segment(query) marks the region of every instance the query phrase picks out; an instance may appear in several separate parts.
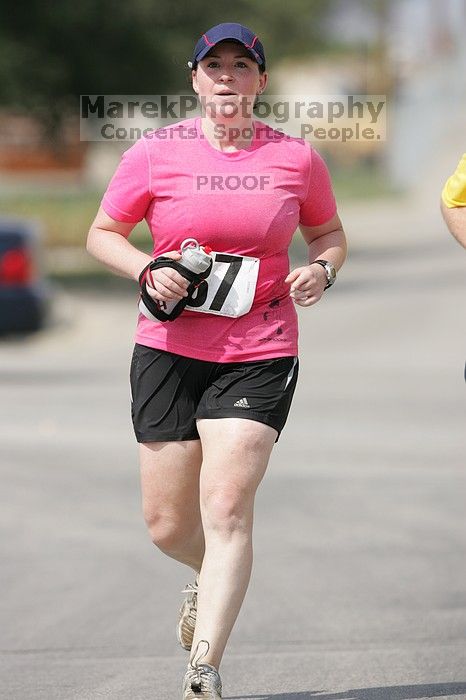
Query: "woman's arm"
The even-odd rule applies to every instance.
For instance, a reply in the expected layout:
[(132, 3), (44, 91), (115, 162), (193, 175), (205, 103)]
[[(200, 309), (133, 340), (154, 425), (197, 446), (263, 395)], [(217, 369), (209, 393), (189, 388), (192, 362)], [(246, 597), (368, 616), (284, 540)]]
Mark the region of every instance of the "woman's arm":
[(347, 250), (346, 240), (341, 221), (338, 215), (336, 215), (323, 225), (311, 227), (300, 226), (300, 230), (304, 239), (308, 245), (310, 265), (315, 260), (320, 258), (327, 260), (333, 264), (337, 270), (341, 268), (346, 258)]
[(449, 230), (462, 246), (466, 248), (466, 152), (460, 160), (455, 171), (447, 180), (442, 191), (441, 202), (441, 211)]
[[(100, 207), (88, 234), (86, 248), (88, 252), (118, 275), (139, 281), (140, 272), (154, 259), (149, 255), (144, 253), (131, 244), (127, 239), (136, 224), (119, 222), (111, 217)], [(151, 272), (151, 284), (147, 288), (148, 295), (157, 300), (162, 301), (180, 298), (186, 296), (187, 281), (174, 268), (160, 268)], [(181, 257), (180, 253), (175, 251), (164, 252), (165, 256), (178, 261)]]
[(151, 256), (139, 250), (127, 240), (136, 223), (126, 223), (117, 221), (111, 217), (100, 207), (88, 233), (86, 248), (90, 254), (109, 268), (117, 275), (137, 280), (142, 269), (152, 260)]
[(335, 216), (324, 224), (312, 227), (300, 226), (301, 234), (308, 245), (309, 255), (309, 265), (297, 268), (288, 275), (284, 282), (291, 284), (290, 294), (297, 304), (307, 307), (317, 302), (321, 297), (327, 282), (327, 278), (324, 268), (318, 264), (311, 264), (318, 259), (323, 259), (333, 264), (336, 269), (340, 269), (346, 258), (347, 250), (346, 239), (339, 216)]
[(441, 206), (442, 215), (450, 232), (463, 247), (466, 248), (466, 206), (460, 207), (448, 207), (442, 199)]

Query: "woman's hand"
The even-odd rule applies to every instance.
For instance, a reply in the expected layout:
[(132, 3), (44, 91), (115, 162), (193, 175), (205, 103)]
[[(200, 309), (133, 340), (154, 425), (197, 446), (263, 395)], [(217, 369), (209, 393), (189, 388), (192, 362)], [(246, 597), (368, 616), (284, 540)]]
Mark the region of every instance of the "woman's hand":
[[(148, 294), (154, 299), (159, 301), (178, 300), (187, 296), (187, 289), (189, 282), (173, 268), (167, 267), (162, 267), (148, 273), (146, 280), (146, 286)], [(176, 260), (180, 260), (181, 254), (177, 251), (163, 252), (163, 256)]]
[(311, 264), (306, 266), (297, 268), (288, 274), (285, 280), (285, 283), (291, 284), (290, 295), (298, 306), (308, 307), (319, 301), (322, 296), (327, 283), (327, 277), (324, 268), (319, 264)]

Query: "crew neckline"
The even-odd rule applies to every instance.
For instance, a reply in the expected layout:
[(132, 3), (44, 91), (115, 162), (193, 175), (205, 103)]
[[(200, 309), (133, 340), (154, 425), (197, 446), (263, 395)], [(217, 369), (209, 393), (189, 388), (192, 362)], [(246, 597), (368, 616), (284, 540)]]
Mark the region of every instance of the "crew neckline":
[(195, 126), (198, 139), (209, 152), (219, 158), (230, 160), (237, 160), (245, 158), (251, 155), (257, 150), (258, 142), (257, 130), (258, 128), (258, 123), (255, 119), (251, 122), (254, 129), (254, 134), (251, 142), (248, 148), (228, 152), (217, 149), (209, 142), (202, 129), (201, 117), (196, 117), (195, 122)]

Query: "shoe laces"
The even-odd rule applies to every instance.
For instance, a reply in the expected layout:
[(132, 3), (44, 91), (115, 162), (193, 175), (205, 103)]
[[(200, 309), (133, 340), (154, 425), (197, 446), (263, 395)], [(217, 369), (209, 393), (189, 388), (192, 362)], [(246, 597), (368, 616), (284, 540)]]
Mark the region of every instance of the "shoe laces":
[(191, 617), (193, 613), (193, 609), (196, 610), (197, 606), (198, 581), (198, 580), (197, 576), (194, 583), (188, 583), (185, 587), (181, 592), (189, 595), (187, 600), (190, 607), (189, 614)]
[(197, 573), (195, 579), (194, 583), (190, 583), (186, 584), (185, 588), (180, 592), (185, 593), (197, 594), (198, 590), (199, 582), (199, 573)]
[(198, 585), (196, 581), (194, 584), (189, 582), (181, 592), (186, 593), (197, 594), (198, 590)]
[[(204, 659), (210, 648), (210, 643), (206, 640), (200, 640), (197, 644), (196, 649), (192, 658), (189, 662), (190, 670), (194, 672), (195, 675), (190, 679), (191, 689), (196, 692), (201, 692), (215, 690), (215, 686), (218, 681), (218, 674), (215, 668), (209, 664), (201, 664), (202, 659)], [(199, 648), (201, 644), (207, 645), (205, 651), (200, 651)]]

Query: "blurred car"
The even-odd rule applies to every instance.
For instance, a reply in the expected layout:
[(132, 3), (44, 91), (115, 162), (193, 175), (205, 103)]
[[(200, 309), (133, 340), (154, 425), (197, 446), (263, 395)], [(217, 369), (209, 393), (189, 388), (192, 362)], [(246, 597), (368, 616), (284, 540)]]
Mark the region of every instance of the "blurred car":
[(50, 311), (51, 299), (51, 288), (41, 271), (41, 246), (40, 231), (37, 224), (29, 220), (0, 217), (0, 334), (30, 332), (39, 330), (45, 325)]

